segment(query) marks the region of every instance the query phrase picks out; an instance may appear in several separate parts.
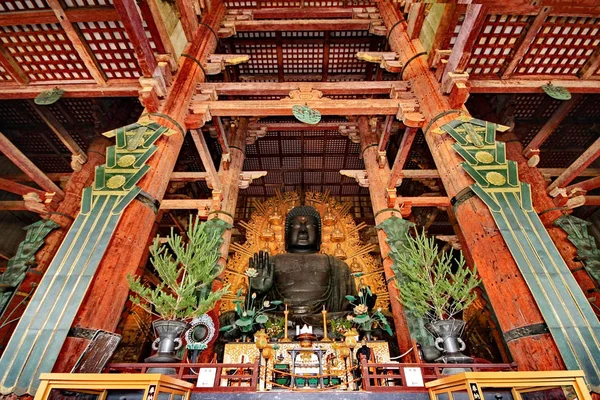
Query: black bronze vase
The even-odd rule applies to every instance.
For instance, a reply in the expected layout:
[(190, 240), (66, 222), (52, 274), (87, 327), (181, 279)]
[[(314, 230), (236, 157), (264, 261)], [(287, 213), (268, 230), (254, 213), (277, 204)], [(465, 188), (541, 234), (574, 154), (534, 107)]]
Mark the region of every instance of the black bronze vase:
[[(177, 363), (182, 360), (175, 355), (182, 345), (182, 334), (190, 327), (186, 322), (177, 320), (158, 320), (153, 322), (153, 327), (158, 337), (152, 344), (152, 348), (158, 352), (154, 355), (145, 359), (146, 363)], [(148, 372), (170, 374), (174, 373), (174, 369), (170, 368), (159, 368), (161, 371), (152, 367)]]
[(435, 360), (436, 362), (449, 363), (454, 363), (458, 364), (463, 363), (472, 363), (473, 359), (470, 357), (463, 354), (462, 351), (465, 350), (466, 346), (464, 342), (460, 337), (465, 327), (465, 322), (461, 320), (450, 319), (446, 320), (441, 320), (430, 323), (427, 327), (430, 332), (436, 337), (435, 342), (435, 347), (442, 352), (442, 356)]

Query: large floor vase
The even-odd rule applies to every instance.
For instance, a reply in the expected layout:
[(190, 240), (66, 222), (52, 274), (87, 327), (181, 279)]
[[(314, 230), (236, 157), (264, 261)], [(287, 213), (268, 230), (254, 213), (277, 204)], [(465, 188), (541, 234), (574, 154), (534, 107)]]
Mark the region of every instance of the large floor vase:
[(446, 320), (440, 320), (432, 322), (427, 327), (430, 331), (436, 337), (435, 342), (435, 347), (442, 352), (442, 356), (435, 360), (437, 362), (457, 364), (468, 363), (472, 363), (473, 361), (472, 357), (466, 356), (461, 352), (465, 350), (466, 346), (464, 342), (460, 337), (465, 327), (465, 322), (461, 320), (451, 319)]
[[(177, 320), (158, 320), (153, 322), (153, 327), (158, 337), (153, 341), (152, 348), (158, 352), (154, 355), (145, 359), (145, 363), (177, 363), (182, 360), (175, 355), (182, 345), (182, 336), (189, 326), (186, 322)], [(150, 368), (147, 372), (170, 374), (175, 374), (174, 368)]]

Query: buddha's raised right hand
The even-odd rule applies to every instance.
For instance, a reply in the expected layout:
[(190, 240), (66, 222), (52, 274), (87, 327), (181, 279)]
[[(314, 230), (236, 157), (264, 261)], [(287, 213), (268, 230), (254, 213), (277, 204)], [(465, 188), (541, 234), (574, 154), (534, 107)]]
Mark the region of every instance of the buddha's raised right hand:
[(256, 252), (253, 257), (249, 259), (249, 268), (252, 268), (256, 270), (256, 277), (249, 277), (251, 288), (252, 291), (258, 294), (263, 294), (267, 292), (272, 288), (274, 280), (274, 263), (271, 262), (268, 253), (260, 250), (257, 254)]

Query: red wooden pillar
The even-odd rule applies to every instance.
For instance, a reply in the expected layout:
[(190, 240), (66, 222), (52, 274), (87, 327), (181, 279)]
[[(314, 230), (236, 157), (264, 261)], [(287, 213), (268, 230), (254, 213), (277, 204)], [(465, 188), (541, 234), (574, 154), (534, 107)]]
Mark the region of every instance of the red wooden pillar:
[[(380, 211), (387, 209), (387, 202), (386, 189), (390, 174), (390, 169), (386, 162), (383, 168), (379, 168), (377, 146), (379, 139), (376, 133), (371, 131), (368, 122), (367, 117), (361, 116), (358, 120), (361, 148), (369, 183), (369, 192), (376, 225), (378, 225), (393, 215), (400, 217), (400, 212)], [(402, 354), (413, 346), (403, 306), (399, 300), (400, 294), (393, 278), (395, 275), (391, 267), (393, 262), (389, 256), (390, 248), (386, 241), (387, 235), (382, 229), (377, 229), (378, 236), (385, 277), (387, 284), (397, 340)], [(408, 362), (418, 360), (402, 360)]]
[[(74, 321), (72, 326), (82, 333), (92, 333), (97, 330), (115, 331), (129, 293), (126, 275), (135, 273), (144, 254), (147, 250), (147, 241), (156, 218), (156, 211), (147, 202), (133, 201), (124, 212)], [(182, 62), (166, 100), (159, 112), (168, 118), (152, 117), (160, 123), (173, 129), (176, 133), (167, 137), (163, 136), (156, 143), (158, 148), (147, 164), (152, 168), (137, 185), (152, 199), (161, 201), (166, 190), (184, 139), (182, 129), (185, 125), (184, 119), (188, 112), (188, 105), (196, 90), (197, 84), (205, 79), (202, 71), (195, 61), (188, 58), (182, 58)], [(190, 55), (201, 63), (216, 49), (217, 40), (211, 29), (217, 31), (226, 10), (220, 1), (211, 10), (204, 20), (205, 24), (198, 27), (194, 39), (184, 52)], [(89, 341), (83, 337), (73, 337), (69, 336), (65, 342), (60, 355), (54, 367), (54, 372), (69, 372)]]
[(436, 128), (458, 117), (458, 112), (452, 112), (447, 97), (443, 96), (438, 82), (428, 67), (425, 56), (415, 56), (424, 51), (418, 41), (411, 41), (406, 32), (404, 23), (396, 24), (400, 19), (397, 11), (389, 0), (379, 2), (380, 13), (388, 29), (394, 28), (388, 35), (391, 49), (399, 54), (404, 65), (403, 78), (410, 81), (420, 104), (420, 110), (425, 117), (425, 136), (448, 196), (458, 201), (454, 206), (455, 214), (464, 236), (463, 246), (477, 265), (478, 270), (491, 304), (495, 311), (502, 331), (513, 358), (522, 370), (559, 370), (565, 367), (557, 347), (549, 333), (543, 333), (544, 321), (538, 308), (488, 209), (482, 201), (475, 197), (461, 196), (473, 182), (463, 170), (460, 164), (462, 160), (452, 147), (454, 140), (447, 135), (440, 135), (433, 133)]

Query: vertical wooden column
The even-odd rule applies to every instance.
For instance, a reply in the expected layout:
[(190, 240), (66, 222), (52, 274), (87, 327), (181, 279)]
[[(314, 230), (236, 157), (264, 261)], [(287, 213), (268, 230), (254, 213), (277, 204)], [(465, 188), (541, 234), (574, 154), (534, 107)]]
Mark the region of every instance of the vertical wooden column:
[[(157, 209), (149, 205), (155, 200), (160, 202), (166, 190), (184, 139), (182, 129), (190, 100), (195, 93), (197, 84), (206, 78), (196, 62), (188, 58), (182, 58), (181, 66), (170, 90), (169, 95), (159, 113), (164, 115), (168, 118), (152, 117), (160, 123), (176, 131), (173, 135), (160, 138), (156, 144), (158, 148), (148, 162), (151, 168), (138, 185), (145, 192), (144, 197), (146, 201), (133, 201), (124, 212), (80, 308), (72, 325), (78, 332), (76, 336), (68, 336), (64, 344), (60, 355), (53, 369), (54, 372), (69, 372), (89, 341), (87, 336), (97, 330), (115, 331), (129, 293), (126, 275), (135, 273), (147, 249), (147, 242), (156, 218)], [(204, 62), (216, 49), (217, 41), (210, 28), (217, 30), (224, 15), (224, 6), (220, 1), (205, 18), (205, 25), (200, 25), (193, 40), (184, 51), (200, 62)]]
[[(566, 368), (556, 345), (549, 333), (544, 332), (545, 323), (537, 306), (487, 207), (482, 201), (475, 197), (463, 196), (473, 182), (463, 170), (460, 164), (462, 160), (452, 147), (454, 140), (447, 135), (440, 135), (433, 133), (436, 128), (458, 117), (458, 113), (451, 110), (447, 97), (443, 96), (438, 82), (430, 71), (424, 56), (413, 57), (424, 51), (420, 42), (415, 40), (411, 41), (405, 30), (405, 24), (401, 23), (389, 33), (389, 41), (391, 49), (399, 54), (402, 62), (406, 64), (410, 58), (410, 63), (404, 67), (404, 79), (411, 81), (413, 89), (420, 103), (420, 110), (425, 117), (425, 136), (448, 196), (457, 200), (453, 209), (464, 236), (463, 248), (466, 248), (475, 263), (491, 304), (495, 311), (502, 331), (512, 356), (522, 370), (557, 370)], [(379, 2), (379, 10), (385, 24), (389, 29), (401, 19), (390, 0)]]
[[(17, 291), (21, 293), (29, 293), (37, 285), (57, 251), (79, 210), (81, 205), (81, 190), (93, 182), (95, 167), (105, 162), (105, 151), (110, 142), (107, 138), (99, 137), (93, 140), (87, 152), (88, 160), (79, 171), (74, 172), (69, 179), (64, 189), (65, 197), (58, 205), (56, 211), (52, 212), (49, 218), (61, 226), (46, 236), (45, 245), (37, 252), (36, 257), (37, 266), (29, 271)], [(0, 325), (4, 324), (9, 319), (17, 319), (22, 315), (27, 302), (20, 303), (24, 299), (19, 296), (15, 296), (8, 305), (3, 317), (0, 321)], [(16, 326), (16, 322), (9, 324), (0, 329), (0, 349), (4, 348)]]
[[(384, 168), (379, 168), (378, 157), (378, 138), (376, 133), (371, 131), (366, 116), (361, 116), (358, 120), (358, 124), (362, 154), (366, 169), (369, 183), (369, 192), (376, 225), (378, 225), (393, 215), (400, 217), (400, 209), (395, 212), (391, 210), (387, 211), (386, 187), (390, 174), (389, 166), (385, 163)], [(400, 348), (400, 352), (403, 353), (412, 347), (412, 343), (403, 305), (399, 302), (400, 293), (393, 278), (395, 275), (391, 267), (392, 261), (389, 256), (390, 248), (386, 241), (387, 234), (381, 229), (377, 229), (378, 236), (385, 277), (388, 289), (398, 344)]]
[[(531, 185), (532, 198), (534, 207), (553, 241), (568, 267), (573, 273), (574, 278), (585, 293), (596, 288), (594, 282), (582, 265), (577, 259), (577, 248), (568, 240), (567, 233), (559, 227), (552, 224), (556, 219), (562, 216), (562, 212), (556, 209), (556, 206), (552, 198), (547, 192), (547, 183), (539, 169), (529, 166), (528, 161), (524, 154), (523, 146), (519, 141), (513, 140), (506, 140), (506, 153), (508, 158), (517, 162), (519, 170), (519, 176), (520, 180)], [(595, 294), (593, 303), (600, 309), (600, 296)]]

